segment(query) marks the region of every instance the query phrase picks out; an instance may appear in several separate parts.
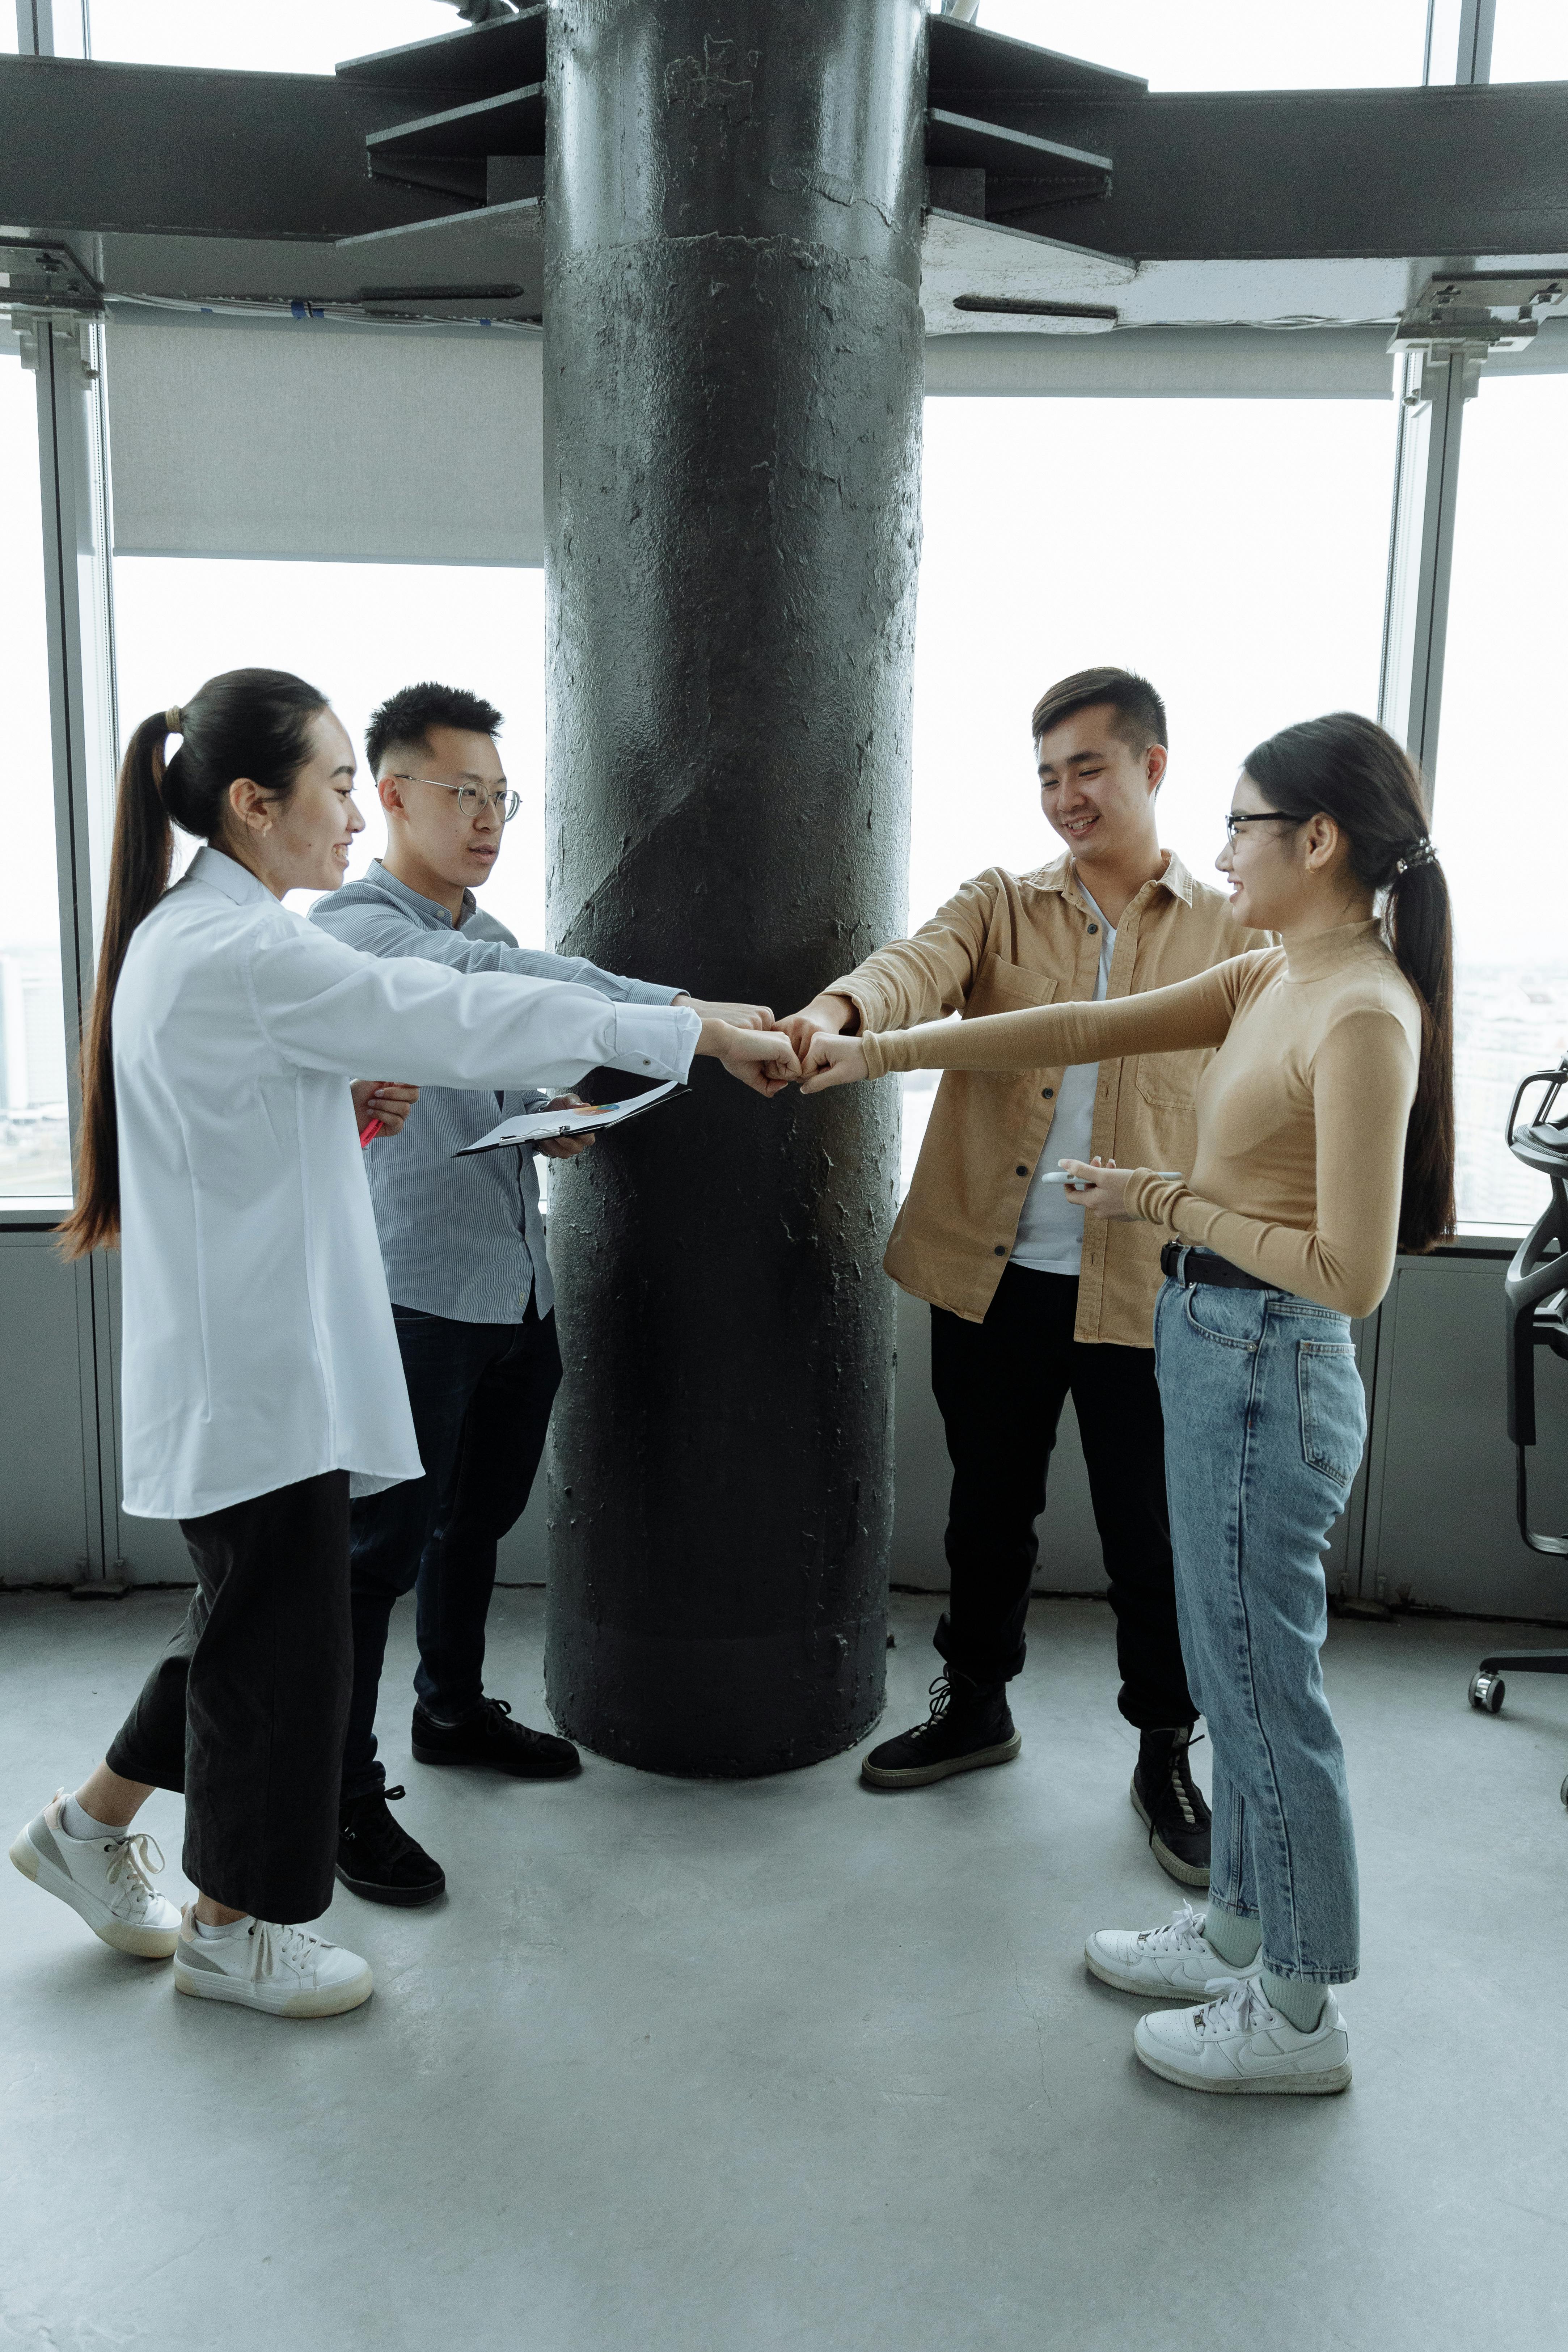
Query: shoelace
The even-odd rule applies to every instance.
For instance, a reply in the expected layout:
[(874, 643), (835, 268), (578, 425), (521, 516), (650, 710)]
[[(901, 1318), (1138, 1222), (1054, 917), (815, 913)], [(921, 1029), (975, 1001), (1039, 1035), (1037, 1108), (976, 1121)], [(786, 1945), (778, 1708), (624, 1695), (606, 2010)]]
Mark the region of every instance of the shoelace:
[(381, 1790), (382, 1805), (365, 1803), (354, 1806), (346, 1824), (346, 1833), (355, 1840), (361, 1852), (368, 1855), (397, 1855), (409, 1842), (400, 1824), (392, 1819), (384, 1807), (406, 1797), (406, 1788), (401, 1784)]
[(1256, 1980), (1219, 1976), (1207, 1981), (1205, 1992), (1213, 1997), (1196, 2011), (1194, 2022), (1199, 2038), (1223, 2038), (1235, 2033), (1269, 2027), (1280, 2021)]
[(312, 1972), (315, 1965), (312, 1954), (332, 1948), (328, 1942), (295, 1926), (254, 1920), (247, 1933), (251, 1945), (248, 1973), (257, 1981), (286, 1971)]
[(1140, 1950), (1151, 1955), (1171, 1953), (1190, 1948), (1193, 1943), (1202, 1942), (1205, 1915), (1195, 1911), (1189, 1901), (1184, 1901), (1167, 1925), (1140, 1934), (1136, 1941)]
[(119, 1885), (134, 1911), (144, 1911), (157, 1893), (151, 1880), (153, 1872), (162, 1872), (165, 1866), (164, 1858), (153, 1837), (142, 1832), (120, 1840), (107, 1849), (110, 1856), (105, 1874), (110, 1884)]
[(931, 1702), (928, 1722), (913, 1727), (909, 1737), (916, 1738), (927, 1735), (941, 1725), (952, 1705), (952, 1690), (950, 1676), (945, 1669), (931, 1684), (928, 1693)]
[(1181, 1743), (1173, 1749), (1170, 1776), (1171, 1785), (1188, 1828), (1196, 1828), (1197, 1817), (1193, 1801), (1194, 1790), (1190, 1773), (1189, 1760), (1191, 1748), (1205, 1737), (1200, 1734)]

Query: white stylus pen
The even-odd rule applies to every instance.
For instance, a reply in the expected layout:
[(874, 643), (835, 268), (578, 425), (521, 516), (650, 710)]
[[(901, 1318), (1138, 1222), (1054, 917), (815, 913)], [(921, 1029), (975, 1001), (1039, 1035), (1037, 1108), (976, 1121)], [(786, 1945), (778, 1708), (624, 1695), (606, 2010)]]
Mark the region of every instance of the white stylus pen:
[[(1083, 1180), (1074, 1177), (1065, 1169), (1047, 1172), (1037, 1180), (1043, 1184), (1063, 1184), (1080, 1183)], [(1159, 1181), (1179, 1181), (1183, 1171), (1150, 1171)]]

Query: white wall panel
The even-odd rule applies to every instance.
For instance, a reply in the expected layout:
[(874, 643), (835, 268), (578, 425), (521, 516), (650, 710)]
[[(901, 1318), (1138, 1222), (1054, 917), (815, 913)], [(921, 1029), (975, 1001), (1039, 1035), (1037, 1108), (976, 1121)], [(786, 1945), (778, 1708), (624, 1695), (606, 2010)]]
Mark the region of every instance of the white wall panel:
[(330, 322), (232, 322), (173, 314), (129, 318), (118, 312), (107, 335), (115, 553), (539, 566), (543, 559), (542, 344), (538, 337), (498, 330), (445, 333), (335, 326)]

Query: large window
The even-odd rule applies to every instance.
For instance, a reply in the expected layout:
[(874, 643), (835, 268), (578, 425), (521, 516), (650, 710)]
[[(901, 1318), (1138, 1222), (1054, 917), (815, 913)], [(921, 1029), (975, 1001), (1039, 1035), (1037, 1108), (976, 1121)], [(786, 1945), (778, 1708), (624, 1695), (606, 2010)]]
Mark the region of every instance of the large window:
[(4, 813), (5, 856), (0, 862), (0, 1199), (68, 1197), (71, 1183), (67, 1103), (66, 1038), (62, 1003), (54, 803), (35, 378), (14, 354), (0, 353), (0, 510), (6, 518), (0, 555), (0, 688), (7, 719), (7, 753), (0, 799)]
[[(1428, 0), (1313, 0), (1311, 5), (1283, 5), (1265, 0), (980, 0), (980, 26), (1144, 78), (1155, 89), (1383, 87), (1421, 82)], [(1534, 0), (1539, 7), (1556, 7), (1559, 0)]]
[(1529, 1223), (1545, 1204), (1548, 1183), (1513, 1160), (1501, 1139), (1509, 1104), (1521, 1077), (1568, 1053), (1568, 926), (1563, 908), (1568, 864), (1568, 789), (1563, 781), (1555, 709), (1568, 628), (1562, 552), (1568, 515), (1561, 457), (1568, 435), (1568, 376), (1485, 378), (1464, 422), (1434, 824), (1455, 899), (1457, 961), (1456, 1058), (1459, 1213), (1464, 1222)]
[[(523, 798), (483, 903), (526, 944), (544, 944), (542, 572), (539, 570), (121, 557), (115, 562), (118, 691), (122, 731), (127, 737), (142, 717), (187, 698), (206, 677), (244, 665), (284, 668), (305, 677), (329, 697), (362, 753), (365, 724), (374, 705), (401, 687), (428, 677), (468, 688), (496, 702), (506, 718), (501, 748), (509, 776)], [(374, 793), (362, 766), (359, 803), (367, 823), (349, 870), (361, 873), (384, 844), (384, 825)]]
[[(1111, 661), (1149, 676), (1168, 703), (1173, 761), (1161, 800), (1161, 837), (1209, 882), (1236, 775), (1250, 746), (1284, 724), (1338, 707), (1375, 710), (1394, 426), (1393, 401), (1042, 399), (931, 399), (925, 413), (924, 536), (918, 628), (910, 923), (921, 922), (966, 877), (993, 864), (1027, 872), (1061, 852), (1040, 811), (1028, 719), (1047, 685), (1082, 667)], [(906, 1181), (925, 1124), (935, 1080), (919, 1073), (905, 1093)]]
[(1492, 81), (1568, 79), (1568, 10), (1562, 0), (1498, 0), (1492, 48), (1490, 78)]
[(453, 9), (436, 0), (268, 0), (265, 5), (213, 5), (213, 0), (90, 0), (91, 49), (97, 58), (197, 67), (330, 73), (337, 61), (458, 30), (461, 23)]

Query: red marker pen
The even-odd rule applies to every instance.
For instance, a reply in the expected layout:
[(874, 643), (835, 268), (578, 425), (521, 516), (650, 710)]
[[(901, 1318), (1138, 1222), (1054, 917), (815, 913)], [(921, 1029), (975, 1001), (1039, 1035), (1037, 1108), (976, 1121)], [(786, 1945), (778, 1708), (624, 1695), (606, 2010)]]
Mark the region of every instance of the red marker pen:
[(380, 1118), (372, 1117), (359, 1131), (359, 1142), (362, 1149), (367, 1147), (370, 1143), (383, 1129), (383, 1123)]

